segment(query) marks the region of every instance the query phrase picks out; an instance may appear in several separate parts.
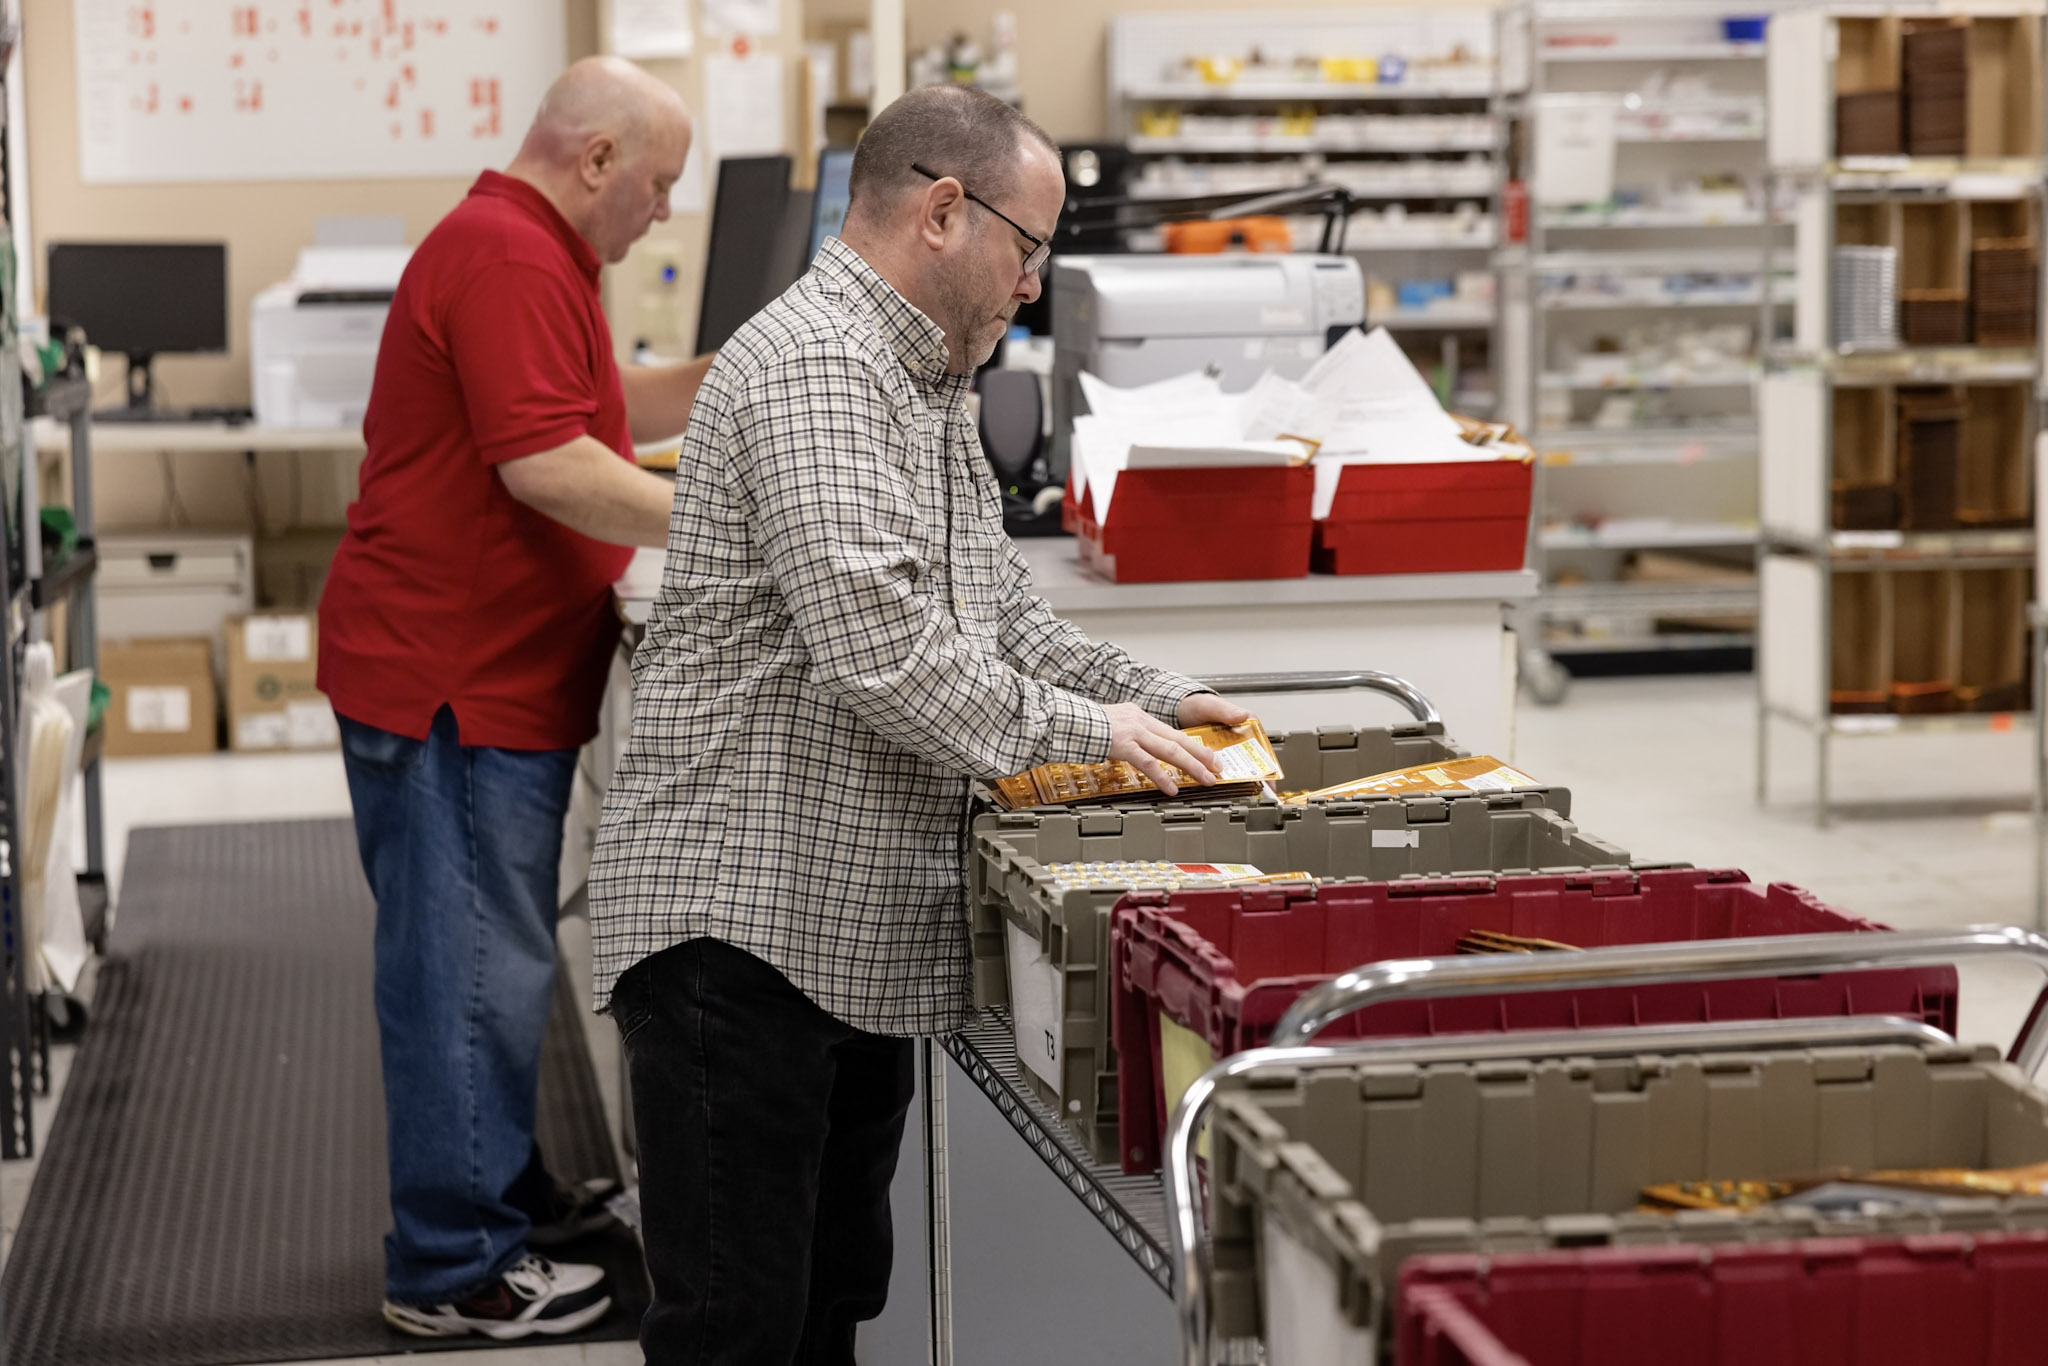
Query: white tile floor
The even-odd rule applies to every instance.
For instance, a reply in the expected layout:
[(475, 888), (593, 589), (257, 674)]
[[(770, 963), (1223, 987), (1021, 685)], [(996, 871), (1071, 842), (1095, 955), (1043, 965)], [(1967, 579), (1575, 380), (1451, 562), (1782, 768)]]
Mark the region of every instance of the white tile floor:
[[(2022, 817), (2028, 791), (2024, 740), (2016, 735), (1855, 741), (1837, 746), (1835, 792), (1859, 809), (1827, 830), (1818, 830), (1804, 801), (1813, 788), (1810, 741), (1790, 728), (1774, 731), (1774, 804), (1760, 809), (1754, 801), (1755, 723), (1752, 685), (1747, 677), (1581, 681), (1565, 704), (1552, 710), (1525, 706), (1518, 719), (1517, 764), (1537, 777), (1574, 791), (1574, 818), (1585, 828), (1643, 857), (1742, 868), (1757, 878), (1798, 883), (1846, 909), (1901, 927), (2031, 921), (2030, 836)], [(110, 868), (120, 870), (128, 830), (141, 825), (345, 815), (349, 800), (337, 756), (223, 756), (109, 763), (106, 790)], [(1964, 974), (1962, 1032), (1967, 1038), (2009, 1040), (2037, 984), (2020, 972), (1969, 967)], [(434, 1366), (623, 1366), (640, 1358), (631, 1343), (588, 1347), (540, 1347), (435, 1355)], [(33, 1178), (33, 1161), (0, 1167), (0, 1225), (10, 1241)], [(585, 936), (572, 925), (563, 942), (573, 959)], [(36, 1129), (45, 1135), (56, 1106), (40, 1104)], [(1877, 809), (1874, 802), (1909, 796), (1913, 807)], [(594, 1045), (610, 1044), (609, 1029), (592, 1029)], [(599, 1058), (600, 1079), (609, 1086), (616, 1074)], [(69, 1056), (59, 1056), (58, 1093)]]

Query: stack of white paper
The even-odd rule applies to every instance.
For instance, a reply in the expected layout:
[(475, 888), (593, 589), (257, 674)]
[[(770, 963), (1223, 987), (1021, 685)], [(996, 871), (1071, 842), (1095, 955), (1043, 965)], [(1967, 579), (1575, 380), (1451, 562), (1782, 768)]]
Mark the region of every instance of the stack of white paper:
[(1431, 388), (1383, 327), (1366, 334), (1354, 329), (1328, 350), (1299, 382), (1267, 372), (1248, 391), (1226, 395), (1214, 377), (1196, 372), (1132, 389), (1118, 389), (1085, 372), (1080, 380), (1091, 414), (1076, 419), (1072, 448), (1076, 494), (1092, 498), (1096, 518), (1106, 517), (1118, 472), (1127, 468), (1266, 465), (1298, 461), (1305, 449), (1315, 448), (1315, 517), (1328, 516), (1343, 467), (1350, 464), (1479, 462), (1504, 458), (1502, 450), (1467, 443), (1456, 420), (1444, 411)]

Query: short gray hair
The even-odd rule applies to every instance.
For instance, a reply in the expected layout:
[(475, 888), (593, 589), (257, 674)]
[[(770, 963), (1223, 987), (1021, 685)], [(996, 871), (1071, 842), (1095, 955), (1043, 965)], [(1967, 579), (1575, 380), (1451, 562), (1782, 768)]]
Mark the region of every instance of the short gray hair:
[(955, 177), (969, 190), (986, 198), (1006, 194), (1015, 186), (1017, 150), (1028, 138), (1058, 157), (1059, 148), (1052, 138), (1016, 108), (978, 89), (950, 84), (911, 89), (885, 108), (865, 130), (856, 149), (849, 182), (849, 215), (882, 209), (903, 192), (930, 184), (912, 165), (922, 164), (938, 175)]

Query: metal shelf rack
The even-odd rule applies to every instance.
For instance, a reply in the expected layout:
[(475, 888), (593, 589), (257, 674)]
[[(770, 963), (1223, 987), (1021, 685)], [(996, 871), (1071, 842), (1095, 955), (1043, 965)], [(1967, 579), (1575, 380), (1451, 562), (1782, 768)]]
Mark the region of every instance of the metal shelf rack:
[[(1832, 507), (1839, 405), (1845, 392), (1894, 385), (2026, 386), (2024, 409), (2031, 427), (2023, 446), (2029, 481), (2041, 415), (2044, 350), (2035, 346), (1850, 346), (1834, 333), (1834, 255), (1845, 209), (1896, 224), (1916, 206), (2022, 204), (2037, 233), (2048, 208), (2048, 182), (2041, 157), (1840, 157), (1834, 142), (1833, 105), (1843, 21), (1890, 23), (1933, 11), (1927, 6), (1821, 6), (1773, 20), (1768, 63), (1768, 182), (1793, 208), (1799, 299), (1793, 337), (1765, 350), (1758, 402), (1761, 429), (1759, 578), (1761, 603), (1757, 676), (1757, 800), (1769, 799), (1774, 736), (1793, 727), (1813, 743), (1815, 820), (1824, 827), (1832, 821), (1831, 748), (1836, 740), (1907, 734), (1960, 735), (2031, 731), (2040, 712), (1917, 715), (1835, 712), (1836, 595), (1842, 576), (1923, 570), (2032, 570), (2040, 552), (2033, 529), (1922, 532), (1839, 530)], [(2040, 45), (2044, 6), (2017, 0), (1970, 11), (1984, 18), (2032, 17)], [(1766, 275), (1782, 262), (1778, 241), (1765, 237), (1760, 268)], [(2042, 52), (2029, 63), (2038, 74)]]
[[(1518, 301), (1500, 349), (1513, 357), (1520, 411), (1512, 414), (1539, 454), (1530, 561), (1544, 573), (1544, 590), (1519, 616), (1524, 679), (1538, 702), (1559, 702), (1570, 686), (1559, 655), (1717, 650), (1750, 646), (1748, 631), (1683, 629), (1686, 620), (1741, 615), (1726, 581), (1632, 583), (1618, 580), (1632, 556), (1661, 549), (1729, 550), (1754, 544), (1752, 356), (1739, 366), (1685, 364), (1624, 375), (1559, 366), (1558, 350), (1599, 350), (1624, 327), (1694, 328), (1762, 319), (1767, 342), (1792, 292), (1759, 267), (1753, 239), (1789, 227), (1761, 191), (1764, 45), (1723, 41), (1718, 15), (1644, 0), (1524, 0), (1502, 19), (1517, 34), (1500, 45), (1527, 53), (1522, 88), (1503, 91), (1500, 116), (1521, 121), (1522, 176), (1531, 188), (1526, 242), (1501, 254), (1502, 296)], [(1556, 168), (1544, 169), (1547, 123), (1586, 116), (1611, 121), (1616, 193), (1650, 192), (1671, 173), (1741, 175), (1751, 188), (1751, 202), (1741, 207), (1688, 198), (1665, 204), (1544, 204)], [(1575, 637), (1571, 628), (1592, 615), (1621, 615), (1578, 585), (1584, 579), (1657, 602), (1658, 611), (1635, 614), (1636, 628)], [(1633, 397), (1629, 425), (1596, 421), (1594, 408)], [(1710, 93), (1669, 88), (1684, 80), (1712, 85)]]
[[(1351, 189), (1356, 200), (1344, 247), (1369, 278), (1368, 322), (1386, 324), (1424, 370), (1442, 370), (1444, 397), (1464, 410), (1501, 387), (1478, 378), (1492, 370), (1498, 309), (1490, 299), (1460, 298), (1427, 308), (1395, 303), (1405, 282), (1489, 275), (1498, 242), (1500, 137), (1493, 113), (1495, 24), (1486, 12), (1352, 11), (1174, 12), (1118, 16), (1110, 25), (1105, 95), (1109, 136), (1124, 143), (1133, 169), (1124, 191), (1136, 197), (1196, 192), (1227, 174), (1230, 189), (1252, 194), (1328, 179)], [(1252, 69), (1203, 81), (1176, 71), (1183, 58), (1242, 54), (1255, 49), (1290, 65), (1291, 78)], [(1470, 62), (1409, 61), (1405, 70), (1383, 60), (1390, 54), (1433, 58), (1462, 46)], [(1361, 81), (1345, 64), (1381, 58), (1377, 81)], [(1160, 250), (1156, 230), (1126, 235), (1132, 250)], [(1323, 72), (1319, 57), (1338, 64)]]

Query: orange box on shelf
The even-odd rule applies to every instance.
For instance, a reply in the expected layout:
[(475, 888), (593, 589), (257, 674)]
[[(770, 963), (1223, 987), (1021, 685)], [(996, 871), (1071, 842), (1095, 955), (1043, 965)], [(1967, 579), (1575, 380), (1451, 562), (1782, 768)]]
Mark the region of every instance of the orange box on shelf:
[(1091, 493), (1083, 497), (1077, 537), (1083, 563), (1118, 583), (1297, 578), (1308, 575), (1313, 528), (1314, 472), (1305, 465), (1128, 469), (1118, 475), (1114, 499), (1106, 514), (1099, 513)]
[(1345, 575), (1515, 571), (1525, 566), (1534, 466), (1524, 459), (1408, 464), (1354, 464), (1343, 467), (1328, 517), (1316, 523), (1314, 567), (1318, 572)]

